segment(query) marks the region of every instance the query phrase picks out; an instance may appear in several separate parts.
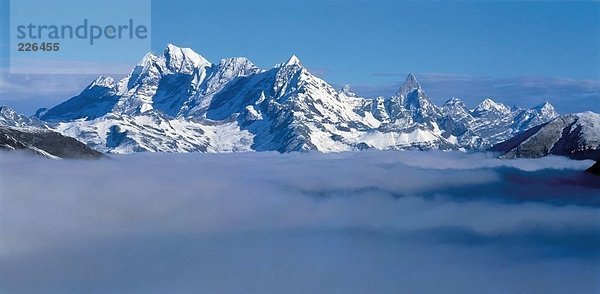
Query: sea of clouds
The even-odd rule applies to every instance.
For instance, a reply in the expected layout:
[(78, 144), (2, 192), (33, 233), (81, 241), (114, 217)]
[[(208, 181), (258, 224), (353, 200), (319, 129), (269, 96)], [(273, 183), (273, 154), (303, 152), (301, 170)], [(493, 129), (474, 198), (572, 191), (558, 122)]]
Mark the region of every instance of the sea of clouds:
[(593, 163), (554, 157), (530, 160), (498, 160), (491, 154), (408, 152), (367, 152), (332, 154), (309, 153), (167, 154), (136, 154), (91, 161), (51, 160), (11, 153), (0, 153), (0, 293), (596, 293), (600, 292), (600, 180), (581, 172)]

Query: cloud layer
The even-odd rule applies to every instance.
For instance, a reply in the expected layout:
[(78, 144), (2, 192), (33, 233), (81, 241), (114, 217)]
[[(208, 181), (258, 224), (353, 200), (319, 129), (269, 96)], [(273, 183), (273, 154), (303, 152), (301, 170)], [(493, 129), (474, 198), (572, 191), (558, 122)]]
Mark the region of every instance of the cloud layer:
[(454, 293), (477, 292), (484, 287), (491, 293), (524, 292), (563, 293), (596, 293), (600, 287), (600, 198), (597, 180), (580, 174), (592, 162), (550, 157), (545, 159), (500, 161), (491, 155), (435, 152), (365, 152), (337, 154), (281, 154), (267, 153), (226, 154), (137, 154), (96, 161), (57, 161), (0, 153), (0, 292), (17, 293), (46, 292), (129, 293), (200, 292), (223, 293), (299, 293), (316, 292), (339, 293)]

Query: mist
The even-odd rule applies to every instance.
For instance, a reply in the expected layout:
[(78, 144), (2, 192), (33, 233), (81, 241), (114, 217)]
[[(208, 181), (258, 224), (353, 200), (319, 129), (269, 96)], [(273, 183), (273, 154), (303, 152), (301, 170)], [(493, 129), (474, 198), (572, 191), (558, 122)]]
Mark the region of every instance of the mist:
[(594, 162), (558, 158), (499, 160), (492, 155), (445, 152), (370, 152), (333, 154), (309, 153), (159, 154), (122, 155), (94, 161), (50, 160), (13, 153), (0, 153), (0, 292), (5, 293), (310, 293), (459, 293), (469, 292), (504, 293), (599, 293), (600, 281), (600, 180), (581, 172)]

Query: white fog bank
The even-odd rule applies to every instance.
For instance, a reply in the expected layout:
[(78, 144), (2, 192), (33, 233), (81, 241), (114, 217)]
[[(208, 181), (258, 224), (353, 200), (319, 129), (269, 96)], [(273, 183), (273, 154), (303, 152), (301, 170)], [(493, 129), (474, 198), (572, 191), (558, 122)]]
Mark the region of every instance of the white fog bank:
[(301, 154), (251, 153), (229, 154), (136, 154), (95, 161), (48, 160), (11, 153), (0, 153), (0, 293), (482, 293), (599, 293), (600, 282), (600, 180), (581, 172), (593, 163), (554, 157), (531, 160), (497, 160), (492, 155), (436, 152), (361, 152), (336, 154)]

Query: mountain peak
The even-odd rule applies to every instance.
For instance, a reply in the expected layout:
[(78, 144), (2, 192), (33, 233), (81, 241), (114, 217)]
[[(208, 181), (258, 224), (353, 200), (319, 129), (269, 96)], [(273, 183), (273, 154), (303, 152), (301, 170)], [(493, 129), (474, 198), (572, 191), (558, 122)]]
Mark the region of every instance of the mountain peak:
[(397, 96), (400, 96), (405, 97), (410, 93), (416, 90), (422, 90), (420, 83), (416, 80), (416, 77), (411, 72), (407, 77), (405, 81), (398, 92), (397, 91)]
[(108, 88), (112, 88), (115, 86), (115, 82), (113, 78), (112, 77), (100, 76), (95, 80), (87, 87), (88, 89), (94, 87), (94, 86), (98, 86)]
[(497, 103), (490, 98), (485, 98), (479, 105), (483, 106), (496, 105)]
[(452, 97), (452, 98), (448, 100), (443, 104), (448, 105), (460, 104), (464, 103), (460, 99), (456, 97)]
[(341, 89), (340, 93), (341, 93), (349, 97), (357, 97), (357, 96), (353, 91), (350, 85), (346, 85)]
[(547, 117), (551, 118), (558, 117), (559, 115), (556, 111), (554, 107), (547, 101), (545, 101), (545, 102), (538, 105), (533, 108), (535, 110), (541, 114)]
[(229, 58), (225, 58), (220, 60), (219, 64), (238, 64), (247, 63), (251, 63), (250, 60), (245, 57), (231, 57)]
[(480, 105), (477, 107), (480, 107), (484, 109), (490, 109), (506, 107), (505, 105), (501, 103), (497, 103), (497, 102), (489, 98), (486, 98), (478, 104)]
[(209, 61), (199, 54), (189, 48), (185, 48), (179, 47), (169, 43), (165, 49), (163, 53), (167, 63), (173, 64), (180, 67), (183, 63), (187, 64), (191, 63), (195, 67), (208, 66), (212, 64)]
[[(226, 58), (213, 65), (190, 49), (168, 44), (163, 53), (146, 55), (130, 74), (116, 83), (111, 78), (100, 77), (81, 93), (47, 110), (42, 108), (34, 116), (50, 123), (47, 128), (54, 128), (108, 152), (125, 153), (144, 151), (184, 152), (275, 151), (284, 152), (314, 149), (327, 152), (334, 151), (354, 150), (363, 144), (385, 150), (440, 148), (447, 151), (462, 148), (469, 150), (482, 150), (517, 133), (546, 122), (552, 117), (541, 110), (553, 109), (549, 104), (542, 104), (539, 110), (529, 109), (512, 112), (508, 107), (488, 99), (480, 105), (481, 113), (472, 112), (456, 97), (440, 107), (428, 98), (414, 74), (408, 74), (398, 94), (387, 98), (364, 99), (354, 94), (350, 86), (336, 89), (304, 68), (296, 54), (267, 70), (260, 69), (244, 57)], [(12, 125), (27, 125), (26, 118), (14, 119), (4, 120)], [(0, 116), (10, 113), (8, 109), (0, 108)], [(119, 126), (112, 129), (107, 132), (106, 126)], [(509, 109), (505, 113), (494, 109)]]
[(36, 119), (32, 119), (25, 116), (17, 113), (11, 108), (7, 106), (2, 105), (0, 108), (0, 126), (24, 127), (40, 127), (43, 125)]
[(418, 84), (418, 82), (414, 74), (413, 73), (409, 73), (407, 77), (405, 82), (408, 83)]
[(298, 57), (294, 54), (293, 54), (284, 65), (285, 66), (298, 65), (302, 64), (301, 63)]
[(546, 101), (542, 103), (535, 106), (534, 109), (541, 110), (547, 109), (551, 109), (554, 110), (553, 104), (552, 106), (548, 101)]
[(442, 107), (447, 108), (455, 107), (459, 107), (465, 109), (466, 109), (466, 106), (462, 100), (456, 97), (452, 97), (452, 98), (448, 100), (444, 103)]
[(8, 114), (6, 113), (11, 114), (16, 112), (11, 108), (5, 105), (0, 105), (0, 114)]
[(144, 57), (138, 62), (137, 66), (141, 66), (143, 67), (147, 65), (156, 60), (157, 56), (153, 54), (150, 52), (149, 52), (144, 55)]
[(227, 58), (220, 60), (220, 61), (217, 67), (224, 74), (233, 76), (237, 74), (245, 75), (251, 73), (258, 72), (261, 70), (253, 64), (250, 60), (244, 57), (233, 57), (231, 58)]
[(168, 43), (165, 49), (166, 50), (180, 49), (182, 47), (179, 47), (171, 43)]
[(477, 112), (485, 112), (490, 111), (502, 113), (508, 113), (510, 112), (510, 108), (505, 105), (501, 103), (498, 103), (489, 98), (486, 98), (476, 107), (474, 111)]

